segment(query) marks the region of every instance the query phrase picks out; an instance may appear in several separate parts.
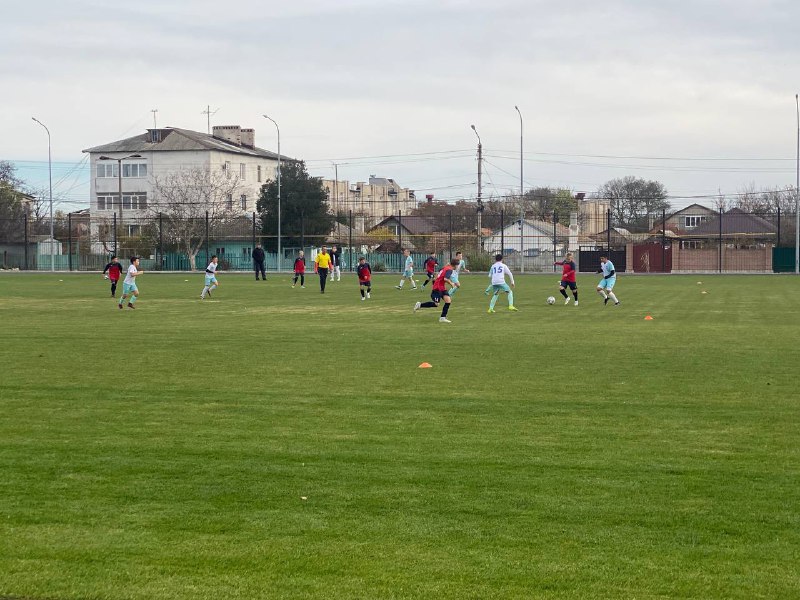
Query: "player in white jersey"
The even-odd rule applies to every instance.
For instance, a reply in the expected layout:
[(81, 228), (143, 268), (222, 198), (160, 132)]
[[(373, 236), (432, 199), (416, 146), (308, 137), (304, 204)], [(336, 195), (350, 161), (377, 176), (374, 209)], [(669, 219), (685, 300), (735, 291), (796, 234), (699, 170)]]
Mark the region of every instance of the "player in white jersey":
[(118, 304), (119, 309), (123, 308), (124, 300), (129, 297), (128, 308), (135, 309), (134, 305), (138, 298), (139, 293), (135, 278), (139, 275), (143, 273), (143, 271), (138, 270), (139, 258), (133, 255), (130, 259), (130, 265), (128, 268), (126, 276), (123, 282), (123, 294), (120, 298)]
[(457, 251), (454, 258), (458, 259), (459, 263), (455, 270), (457, 273), (463, 272), (467, 273), (471, 272), (466, 268), (466, 263), (464, 259), (463, 260), (463, 255), (461, 251)]
[(218, 265), (218, 258), (216, 255), (212, 255), (209, 265), (206, 267), (204, 285), (200, 298), (205, 299), (206, 295), (211, 296), (211, 292), (219, 286), (219, 284), (216, 278), (216, 272)]
[(413, 277), (413, 259), (410, 254), (410, 249), (405, 249), (403, 253), (404, 255), (404, 268), (403, 275), (399, 284), (396, 288), (399, 289), (403, 289), (403, 286), (406, 280), (410, 280), (413, 289), (417, 289), (416, 283)]
[(605, 256), (600, 256), (601, 269), (596, 272), (602, 273), (603, 277), (597, 286), (597, 292), (604, 298), (604, 305), (608, 303), (609, 297), (617, 307), (620, 303), (613, 291), (614, 286), (616, 282), (616, 272), (613, 263)]
[[(489, 308), (487, 312), (491, 314), (495, 312), (494, 308), (500, 292), (504, 292), (508, 294), (508, 309), (512, 311), (519, 310), (514, 306), (513, 293), (512, 289), (515, 285), (513, 275), (508, 267), (502, 262), (503, 258), (502, 254), (495, 255), (495, 262), (490, 269), (489, 276), (491, 279), (491, 288), (493, 292)], [(511, 287), (505, 282), (506, 276), (508, 276)]]

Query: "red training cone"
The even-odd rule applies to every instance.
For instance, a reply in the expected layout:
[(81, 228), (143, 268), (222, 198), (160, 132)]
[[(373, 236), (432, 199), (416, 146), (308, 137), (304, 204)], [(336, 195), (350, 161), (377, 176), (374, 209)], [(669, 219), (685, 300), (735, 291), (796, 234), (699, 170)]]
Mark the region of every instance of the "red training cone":
[(644, 317), (644, 320), (653, 320), (653, 317), (649, 315), (648, 315)]
[(432, 368), (432, 366), (431, 364), (427, 362), (424, 362), (420, 364), (418, 368)]

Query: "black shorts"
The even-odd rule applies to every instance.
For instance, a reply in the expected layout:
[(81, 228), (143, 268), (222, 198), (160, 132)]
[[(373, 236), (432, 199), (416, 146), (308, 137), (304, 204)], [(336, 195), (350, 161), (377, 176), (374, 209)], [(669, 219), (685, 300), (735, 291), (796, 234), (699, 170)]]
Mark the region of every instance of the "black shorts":
[(426, 275), (428, 279), (432, 279), (435, 277), (435, 273), (433, 272), (426, 272)]
[(360, 286), (366, 286), (371, 287), (371, 281), (360, 281)]
[(446, 291), (432, 290), (430, 297), (433, 302), (437, 304), (446, 296), (450, 297), (449, 291), (445, 290)]
[(577, 286), (576, 282), (572, 282), (564, 281), (562, 280), (560, 284), (561, 288), (565, 288), (569, 287), (572, 291), (577, 290)]

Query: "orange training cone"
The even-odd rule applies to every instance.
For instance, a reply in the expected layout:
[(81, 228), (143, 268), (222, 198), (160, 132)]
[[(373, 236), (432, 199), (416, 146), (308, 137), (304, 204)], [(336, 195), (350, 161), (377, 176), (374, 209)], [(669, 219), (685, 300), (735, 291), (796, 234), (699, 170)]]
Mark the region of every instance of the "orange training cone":
[(432, 366), (431, 364), (427, 362), (424, 362), (420, 364), (418, 368), (432, 368)]
[(653, 320), (653, 317), (649, 315), (648, 315), (644, 317), (644, 320)]

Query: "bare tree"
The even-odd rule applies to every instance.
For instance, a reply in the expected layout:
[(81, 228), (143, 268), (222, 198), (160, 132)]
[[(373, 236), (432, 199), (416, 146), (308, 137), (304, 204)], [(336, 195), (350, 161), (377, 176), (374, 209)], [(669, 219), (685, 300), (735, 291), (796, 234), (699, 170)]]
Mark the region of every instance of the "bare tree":
[(659, 182), (630, 176), (612, 179), (602, 185), (594, 195), (595, 197), (609, 199), (611, 203), (612, 215), (616, 224), (632, 230), (641, 229), (647, 230), (650, 226), (649, 217), (655, 215), (660, 216), (661, 212), (670, 210), (667, 191), (664, 185)]
[(155, 199), (149, 206), (149, 212), (156, 217), (161, 214), (164, 238), (187, 256), (192, 271), (196, 268), (195, 259), (206, 241), (206, 216), (219, 224), (234, 218), (233, 199), (239, 186), (238, 177), (204, 168), (192, 168), (177, 171), (163, 177), (153, 176)]

